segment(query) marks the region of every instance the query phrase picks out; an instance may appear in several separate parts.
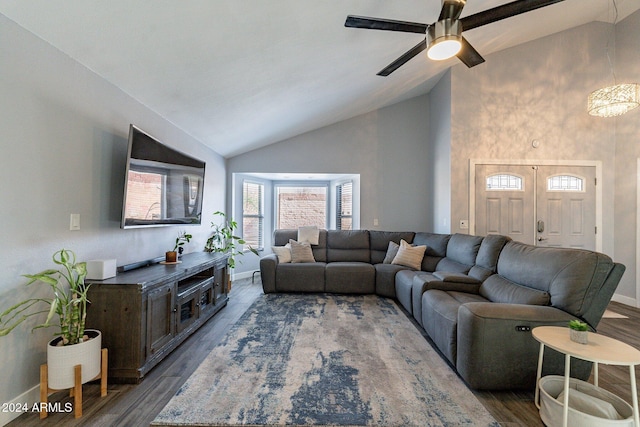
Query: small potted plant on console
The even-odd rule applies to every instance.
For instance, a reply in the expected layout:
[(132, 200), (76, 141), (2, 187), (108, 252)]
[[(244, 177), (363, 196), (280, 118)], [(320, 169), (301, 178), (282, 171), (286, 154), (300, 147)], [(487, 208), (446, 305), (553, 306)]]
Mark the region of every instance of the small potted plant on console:
[(568, 326), (569, 326), (570, 338), (573, 341), (582, 344), (588, 344), (588, 331), (589, 327), (586, 323), (576, 319), (573, 320), (569, 321)]
[(178, 252), (182, 253), (183, 248), (184, 244), (189, 242), (193, 236), (191, 234), (187, 234), (184, 230), (183, 232), (179, 234), (175, 241), (174, 247), (171, 251), (167, 251), (165, 255), (165, 263), (178, 263)]

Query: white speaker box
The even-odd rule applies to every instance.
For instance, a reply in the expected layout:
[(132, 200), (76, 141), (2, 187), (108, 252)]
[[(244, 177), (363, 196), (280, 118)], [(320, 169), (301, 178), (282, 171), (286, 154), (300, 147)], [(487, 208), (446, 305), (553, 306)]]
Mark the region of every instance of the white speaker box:
[(116, 276), (116, 259), (104, 259), (102, 260), (90, 260), (86, 262), (87, 272), (86, 278), (92, 280), (102, 280)]

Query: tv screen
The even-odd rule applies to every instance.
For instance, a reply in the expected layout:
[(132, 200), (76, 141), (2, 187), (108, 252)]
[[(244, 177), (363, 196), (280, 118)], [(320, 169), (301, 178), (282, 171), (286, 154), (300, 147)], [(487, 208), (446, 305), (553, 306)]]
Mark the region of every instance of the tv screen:
[(121, 228), (179, 225), (196, 225), (201, 223), (205, 167), (205, 163), (169, 147), (135, 126), (130, 125)]

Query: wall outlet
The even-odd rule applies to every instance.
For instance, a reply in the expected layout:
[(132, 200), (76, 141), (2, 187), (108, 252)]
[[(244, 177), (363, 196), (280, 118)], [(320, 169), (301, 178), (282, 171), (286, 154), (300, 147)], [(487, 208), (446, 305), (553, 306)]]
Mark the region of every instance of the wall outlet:
[(460, 223), (459, 228), (462, 229), (468, 229), (469, 227), (469, 221), (467, 220), (460, 220)]
[(373, 224), (374, 226), (378, 226), (379, 225), (379, 221), (378, 218), (374, 218), (373, 220)]

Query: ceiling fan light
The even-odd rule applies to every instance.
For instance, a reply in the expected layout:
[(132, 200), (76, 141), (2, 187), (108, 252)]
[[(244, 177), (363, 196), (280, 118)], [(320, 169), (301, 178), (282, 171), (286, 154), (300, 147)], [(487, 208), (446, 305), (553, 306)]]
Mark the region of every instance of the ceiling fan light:
[(620, 84), (599, 89), (590, 93), (588, 97), (588, 113), (593, 116), (604, 117), (612, 117), (622, 115), (635, 108), (640, 107), (640, 84), (632, 83), (630, 84)]
[(448, 59), (456, 55), (460, 50), (462, 46), (461, 39), (462, 27), (459, 20), (444, 19), (429, 27), (427, 31), (427, 56), (433, 60), (443, 60)]

